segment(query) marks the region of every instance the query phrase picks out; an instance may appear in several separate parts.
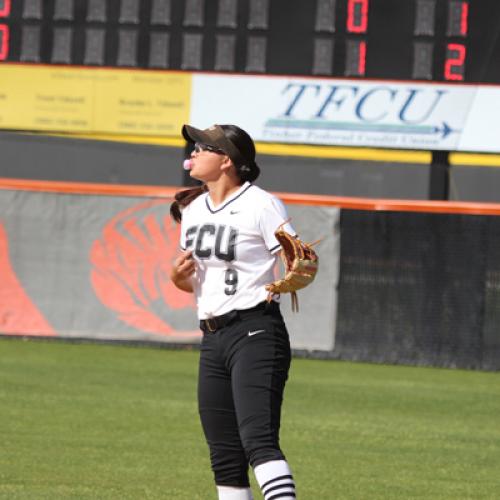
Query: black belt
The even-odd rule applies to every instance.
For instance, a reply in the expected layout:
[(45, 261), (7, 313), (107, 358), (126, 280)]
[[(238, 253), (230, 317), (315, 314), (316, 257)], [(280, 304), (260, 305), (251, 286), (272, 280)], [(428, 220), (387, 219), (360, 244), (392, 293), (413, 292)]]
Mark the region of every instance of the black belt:
[(279, 309), (279, 304), (274, 301), (268, 302), (264, 301), (251, 308), (242, 310), (233, 310), (222, 315), (201, 320), (199, 326), (202, 331), (212, 333), (224, 327), (237, 320), (245, 319), (245, 317), (249, 316), (258, 311), (270, 311)]

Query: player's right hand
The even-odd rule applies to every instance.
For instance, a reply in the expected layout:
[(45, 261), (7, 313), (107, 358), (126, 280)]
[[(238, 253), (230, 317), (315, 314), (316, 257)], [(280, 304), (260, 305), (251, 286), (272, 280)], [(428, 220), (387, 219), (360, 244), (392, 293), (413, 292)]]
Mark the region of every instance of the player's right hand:
[(192, 251), (186, 251), (176, 258), (173, 264), (170, 277), (177, 287), (185, 291), (192, 291), (191, 280), (196, 268), (194, 258), (193, 260)]

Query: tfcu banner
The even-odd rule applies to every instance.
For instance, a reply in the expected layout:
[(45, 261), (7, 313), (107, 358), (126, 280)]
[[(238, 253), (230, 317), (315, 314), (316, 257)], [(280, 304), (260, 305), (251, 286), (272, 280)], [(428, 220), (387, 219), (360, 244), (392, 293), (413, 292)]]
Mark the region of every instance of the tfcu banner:
[[(194, 296), (176, 289), (169, 277), (173, 261), (179, 253), (179, 226), (171, 221), (169, 210), (171, 199), (67, 194), (0, 190), (0, 334), (15, 335), (58, 336), (68, 338), (90, 338), (128, 341), (153, 341), (169, 343), (198, 343), (200, 339)], [(292, 315), (290, 296), (283, 297), (283, 310), (287, 317), (293, 348), (331, 351), (334, 345), (339, 257), (338, 209), (334, 207), (315, 207), (292, 205), (288, 211), (293, 220), (295, 228), (307, 242), (324, 236), (318, 247), (321, 257), (321, 273), (312, 285), (298, 294), (302, 313)]]
[(488, 87), (353, 80), (339, 80), (281, 77), (197, 75), (193, 76), (191, 104), (191, 123), (202, 127), (214, 123), (238, 123), (259, 141), (351, 146), (363, 146), (429, 150), (500, 151), (500, 87)]

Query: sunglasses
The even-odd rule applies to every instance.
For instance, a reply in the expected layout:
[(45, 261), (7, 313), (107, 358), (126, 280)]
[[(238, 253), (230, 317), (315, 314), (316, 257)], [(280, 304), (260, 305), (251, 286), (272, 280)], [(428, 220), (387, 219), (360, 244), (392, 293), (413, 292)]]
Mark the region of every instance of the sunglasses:
[(206, 151), (211, 152), (217, 154), (225, 155), (226, 153), (222, 150), (213, 146), (202, 143), (196, 142), (194, 146), (194, 151), (197, 153), (201, 153), (199, 152)]

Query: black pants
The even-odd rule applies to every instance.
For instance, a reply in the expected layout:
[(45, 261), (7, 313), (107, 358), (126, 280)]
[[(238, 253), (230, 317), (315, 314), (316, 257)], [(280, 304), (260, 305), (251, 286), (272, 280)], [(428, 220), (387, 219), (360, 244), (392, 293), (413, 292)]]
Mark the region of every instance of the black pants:
[(257, 310), (242, 312), (227, 325), (212, 332), (204, 331), (201, 347), (198, 392), (199, 409), (202, 425), (210, 451), (211, 463), (217, 485), (249, 487), (248, 465), (255, 466), (268, 461), (285, 459), (279, 447), (279, 433), (282, 399), (291, 359), (289, 337), (278, 304), (272, 303)]

